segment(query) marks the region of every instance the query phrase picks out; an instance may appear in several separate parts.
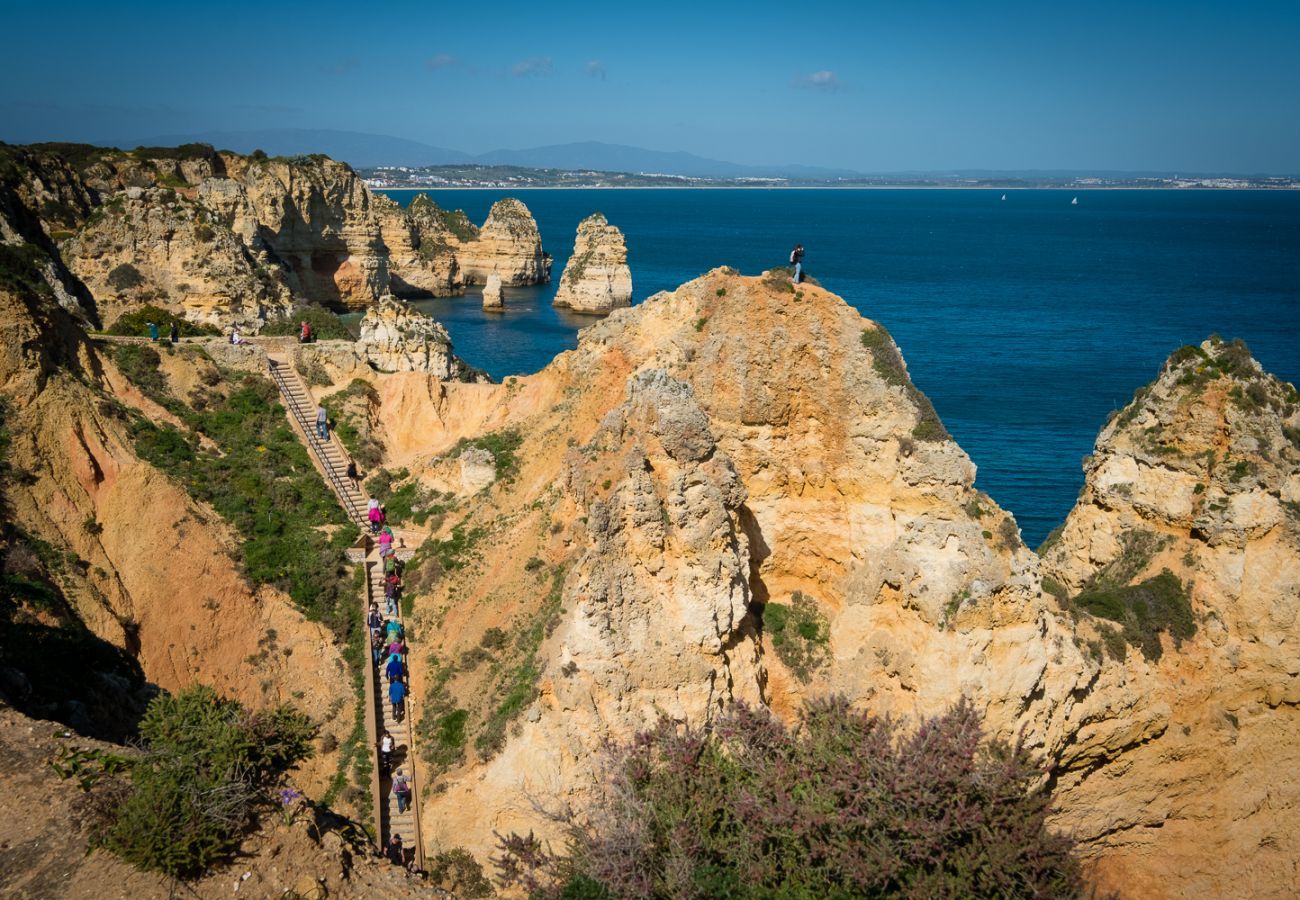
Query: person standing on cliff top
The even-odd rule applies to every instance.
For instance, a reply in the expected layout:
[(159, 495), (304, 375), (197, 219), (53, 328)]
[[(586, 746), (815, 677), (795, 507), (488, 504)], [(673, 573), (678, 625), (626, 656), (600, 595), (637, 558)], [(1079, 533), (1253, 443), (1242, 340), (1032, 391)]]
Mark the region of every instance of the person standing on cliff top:
[(797, 244), (790, 254), (790, 262), (794, 268), (793, 283), (798, 284), (802, 282), (802, 260), (804, 256), (804, 249), (802, 244)]

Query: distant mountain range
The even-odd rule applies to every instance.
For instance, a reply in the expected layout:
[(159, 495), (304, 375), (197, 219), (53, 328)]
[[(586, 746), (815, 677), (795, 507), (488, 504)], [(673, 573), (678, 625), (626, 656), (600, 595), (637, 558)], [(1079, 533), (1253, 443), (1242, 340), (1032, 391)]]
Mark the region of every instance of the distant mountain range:
[(247, 154), (258, 148), (271, 155), (287, 156), (321, 152), (362, 169), (382, 166), (483, 165), (507, 165), (523, 167), (666, 174), (693, 177), (772, 177), (831, 178), (861, 175), (851, 170), (795, 165), (749, 166), (698, 156), (690, 153), (661, 151), (590, 141), (514, 150), (503, 149), (477, 155), (397, 137), (348, 131), (317, 129), (265, 129), (244, 131), (217, 131), (165, 135), (97, 143), (130, 149), (139, 146), (173, 146), (186, 143), (207, 143), (219, 148)]

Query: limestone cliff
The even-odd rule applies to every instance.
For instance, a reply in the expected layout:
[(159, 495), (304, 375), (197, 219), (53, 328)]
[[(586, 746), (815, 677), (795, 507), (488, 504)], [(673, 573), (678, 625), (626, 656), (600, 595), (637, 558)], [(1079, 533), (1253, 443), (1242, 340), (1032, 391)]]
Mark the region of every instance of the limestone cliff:
[(609, 224), (601, 213), (594, 213), (579, 224), (573, 253), (564, 269), (553, 305), (569, 308), (576, 312), (603, 314), (613, 309), (630, 305), (632, 294), (631, 274), (627, 262), (627, 252), (624, 237), (617, 227)]
[[(416, 611), (438, 634), (416, 688), (429, 687), (428, 715), (436, 721), (464, 703), (465, 729), (475, 751), (448, 769), (446, 793), (426, 801), (430, 840), (457, 838), (482, 854), (493, 846), (492, 829), (549, 827), (532, 808), (580, 805), (602, 740), (626, 738), (662, 713), (699, 723), (730, 698), (766, 703), (789, 715), (804, 696), (838, 691), (878, 710), (907, 715), (940, 711), (965, 694), (986, 710), (989, 727), (1051, 753), (1069, 739), (1069, 715), (1095, 667), (1072, 641), (1068, 625), (1039, 595), (1036, 557), (1019, 542), (1013, 520), (972, 487), (975, 468), (941, 428), (885, 332), (834, 296), (812, 285), (794, 294), (782, 279), (748, 278), (721, 269), (584, 330), (577, 349), (495, 395), (499, 423), (521, 429), (519, 476), (469, 507), (456, 533), (478, 535), (493, 567), (455, 570)], [(536, 649), (523, 661), (504, 649), (492, 671), (534, 673), (532, 703), (502, 732), (499, 691), (517, 699), (519, 688), (457, 665), (493, 627), (536, 635)], [(778, 609), (809, 616), (816, 639), (797, 656), (773, 635)], [(455, 430), (430, 431), (434, 448), (455, 439)], [(544, 587), (531, 572), (551, 578), (553, 600), (537, 600)]]
[(483, 226), (472, 239), (460, 239), (454, 250), (464, 284), (484, 284), (489, 274), (495, 272), (501, 277), (503, 285), (514, 286), (545, 283), (550, 280), (551, 257), (543, 251), (540, 235), (532, 215), (522, 202), (513, 198), (505, 198), (494, 203)]
[(282, 280), (251, 253), (247, 245), (223, 222), (198, 203), (169, 189), (130, 187), (96, 210), (77, 234), (61, 244), (60, 251), (74, 273), (96, 298), (99, 315), (108, 323), (132, 308), (147, 303), (168, 307), (192, 321), (255, 332), (264, 321), (289, 314), (294, 303)]
[(462, 286), (458, 261), (452, 246), (456, 238), (447, 223), (452, 214), (445, 213), (424, 194), (419, 194), (404, 211), (395, 201), (381, 195), (374, 195), (374, 206), (390, 256), (390, 289), (398, 296), (449, 296), (457, 293)]
[(1058, 782), (1060, 821), (1081, 836), (1106, 886), (1132, 896), (1281, 896), (1294, 892), (1300, 855), (1300, 788), (1294, 779), (1273, 776), (1300, 767), (1300, 399), (1293, 388), (1264, 373), (1242, 344), (1213, 340), (1175, 352), (1157, 378), (1107, 423), (1085, 465), (1086, 485), (1062, 529), (1042, 551), (1049, 584), (1081, 618), (1080, 631), (1107, 660), (1078, 716), (1080, 731), (1064, 752)]

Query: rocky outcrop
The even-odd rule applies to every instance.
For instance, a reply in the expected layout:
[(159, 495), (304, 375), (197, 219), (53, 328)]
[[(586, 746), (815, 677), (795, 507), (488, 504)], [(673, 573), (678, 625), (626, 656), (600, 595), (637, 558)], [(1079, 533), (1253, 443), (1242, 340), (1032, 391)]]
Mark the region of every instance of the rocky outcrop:
[(228, 227), (248, 236), (251, 247), (265, 247), (288, 271), (287, 283), (294, 294), (316, 304), (362, 308), (373, 304), (389, 287), (388, 257), (370, 193), (350, 166), (320, 156), (290, 160), (253, 158), (222, 154), (228, 183), (221, 191), (199, 192), (216, 207), (220, 196)]
[[(461, 223), (453, 214), (444, 213), (426, 194), (418, 194), (407, 209), (403, 209), (394, 201), (381, 195), (374, 195), (374, 207), (378, 216), (384, 240), (390, 255), (390, 288), (396, 296), (451, 296), (462, 288), (459, 265), (453, 248), (456, 238), (446, 222)], [(466, 220), (464, 225), (473, 230)]]
[(382, 298), (363, 318), (356, 351), (374, 368), (382, 372), (426, 372), (441, 380), (473, 381), (488, 380), (485, 375), (469, 366), (454, 355), (450, 339), (444, 326), (390, 296)]
[(1057, 778), (1060, 823), (1080, 837), (1103, 887), (1131, 896), (1281, 896), (1294, 890), (1300, 837), (1293, 825), (1300, 815), (1300, 785), (1271, 775), (1300, 768), (1300, 401), (1294, 388), (1264, 373), (1243, 345), (1213, 340), (1175, 352), (1157, 378), (1107, 423), (1085, 465), (1085, 487), (1059, 534), (1042, 550), (1046, 582), (1081, 615), (1079, 636), (1106, 658), (1090, 695), (1075, 713), (1079, 731), (1063, 751)]
[(252, 254), (246, 244), (223, 222), (199, 204), (168, 189), (130, 187), (96, 210), (75, 236), (63, 242), (60, 248), (63, 259), (96, 299), (99, 315), (109, 324), (122, 313), (146, 303), (167, 307), (195, 322), (256, 331), (265, 320), (289, 314), (293, 301), (281, 278)]
[(631, 272), (627, 264), (627, 252), (624, 237), (618, 228), (608, 223), (602, 213), (594, 213), (579, 224), (573, 253), (565, 267), (553, 305), (584, 313), (605, 314), (616, 308), (630, 306), (632, 294)]
[[(516, 492), (502, 486), (491, 510), (459, 524), (460, 533), (513, 521), (494, 540), (492, 575), (454, 575), (431, 601), (430, 620), (455, 606), (458, 623), (440, 634), (436, 657), (454, 659), (471, 648), (486, 625), (539, 616), (536, 588), (507, 603), (502, 585), (531, 583), (523, 558), (564, 567), (558, 618), (530, 664), (538, 674), (536, 699), (496, 755), (447, 774), (448, 791), (426, 804), (431, 840), (458, 838), (484, 854), (493, 846), (492, 828), (552, 828), (533, 811), (532, 800), (549, 809), (580, 803), (593, 754), (605, 739), (624, 740), (662, 714), (701, 723), (726, 700), (745, 699), (793, 716), (805, 697), (841, 692), (874, 710), (908, 716), (938, 712), (966, 695), (984, 711), (990, 729), (1051, 753), (1070, 739), (1070, 714), (1097, 667), (1072, 642), (1068, 621), (1039, 596), (1036, 557), (1020, 543), (1013, 519), (973, 487), (974, 467), (938, 424), (886, 333), (831, 294), (810, 285), (792, 296), (787, 282), (719, 270), (585, 329), (576, 350), (507, 390), (525, 433)], [(764, 621), (774, 605), (807, 617), (812, 640), (800, 657), (778, 647)], [(472, 697), (491, 703), (491, 688), (462, 674), (444, 689), (471, 706), (468, 733), (491, 748), (491, 714), (478, 732)]]
[(499, 273), (493, 272), (488, 277), (483, 290), (482, 306), (484, 310), (504, 311), (504, 302), (502, 293), (501, 279)]
[(505, 198), (494, 203), (485, 224), (472, 239), (461, 239), (454, 249), (464, 284), (484, 284), (491, 273), (496, 272), (506, 287), (546, 283), (550, 278), (551, 256), (543, 251), (540, 235), (532, 215), (522, 202), (513, 198)]

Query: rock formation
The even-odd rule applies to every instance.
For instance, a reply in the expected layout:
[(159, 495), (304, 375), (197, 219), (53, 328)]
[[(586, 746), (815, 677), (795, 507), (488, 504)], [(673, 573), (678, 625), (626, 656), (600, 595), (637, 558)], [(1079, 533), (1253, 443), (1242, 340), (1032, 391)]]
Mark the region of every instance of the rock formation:
[(594, 213), (579, 224), (573, 253), (565, 267), (552, 305), (569, 308), (576, 312), (604, 314), (615, 308), (630, 306), (632, 294), (632, 285), (624, 237), (618, 228), (608, 223), (602, 213)]
[(505, 198), (493, 204), (486, 222), (473, 239), (461, 241), (455, 248), (461, 276), (465, 284), (484, 284), (491, 273), (496, 272), (506, 287), (546, 283), (550, 278), (551, 256), (544, 252), (536, 223), (526, 206), (515, 198)]
[(487, 279), (483, 291), (483, 298), (482, 305), (484, 310), (504, 311), (504, 305), (500, 275), (496, 272), (492, 272)]
[(1080, 634), (1106, 662), (1076, 715), (1079, 730), (1062, 754), (1057, 783), (1060, 822), (1081, 838), (1104, 888), (1135, 896), (1274, 896), (1294, 890), (1300, 847), (1300, 783), (1270, 775), (1300, 768), (1300, 404), (1295, 388), (1264, 373), (1242, 344), (1213, 340), (1175, 352), (1155, 380), (1105, 426), (1085, 467), (1086, 485), (1062, 529), (1043, 550), (1044, 583), (1081, 609)]
[(109, 324), (122, 313), (145, 303), (168, 307), (196, 322), (256, 331), (265, 320), (289, 314), (293, 306), (289, 291), (250, 251), (243, 241), (205, 208), (170, 189), (132, 187), (117, 195), (90, 216), (84, 228), (59, 246), (63, 258), (95, 297), (99, 315)]
[(362, 358), (380, 372), (426, 372), (442, 380), (475, 380), (487, 378), (454, 355), (450, 339), (444, 326), (390, 296), (386, 296), (367, 312), (361, 323), (360, 335), (356, 348)]
[[(453, 247), (457, 239), (447, 224), (448, 220), (458, 224), (460, 220), (438, 208), (425, 194), (418, 194), (405, 211), (394, 201), (382, 195), (375, 195), (373, 202), (390, 255), (391, 291), (398, 296), (449, 296), (457, 293), (462, 286), (459, 267)], [(469, 231), (466, 236), (473, 236), (473, 226), (466, 221)]]

